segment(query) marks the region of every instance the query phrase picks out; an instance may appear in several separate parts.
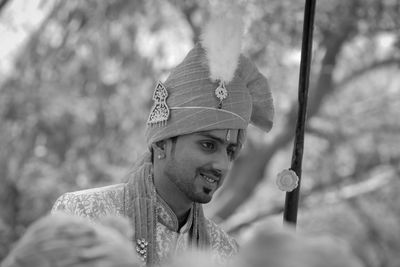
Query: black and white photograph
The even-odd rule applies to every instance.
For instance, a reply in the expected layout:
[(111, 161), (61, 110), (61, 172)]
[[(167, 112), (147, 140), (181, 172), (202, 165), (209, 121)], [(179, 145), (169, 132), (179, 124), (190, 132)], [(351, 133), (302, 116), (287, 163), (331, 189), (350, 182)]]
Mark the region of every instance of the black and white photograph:
[(0, 267), (360, 267), (400, 267), (400, 0), (127, 0), (0, 0)]

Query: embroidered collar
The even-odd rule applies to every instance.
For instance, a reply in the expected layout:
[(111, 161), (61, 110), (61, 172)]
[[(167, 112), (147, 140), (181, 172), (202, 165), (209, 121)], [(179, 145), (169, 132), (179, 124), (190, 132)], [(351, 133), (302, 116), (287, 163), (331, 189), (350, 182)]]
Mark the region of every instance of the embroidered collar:
[[(136, 247), (140, 250), (143, 244), (146, 248), (145, 253), (142, 259), (150, 266), (159, 265), (159, 260), (156, 249), (157, 224), (160, 220), (159, 218), (168, 218), (172, 221), (175, 216), (175, 223), (171, 224), (163, 223), (167, 226), (174, 226), (170, 229), (178, 230), (177, 218), (172, 211), (165, 213), (170, 216), (158, 216), (158, 210), (162, 211), (167, 205), (163, 204), (156, 192), (152, 177), (153, 171), (153, 167), (151, 161), (151, 154), (148, 150), (137, 162), (130, 172), (128, 178), (128, 183), (125, 192), (125, 214), (131, 221), (135, 230), (134, 237), (140, 247)], [(205, 249), (210, 247), (210, 238), (206, 226), (206, 222), (201, 203), (194, 203), (185, 229), (190, 229), (190, 237), (192, 245), (201, 249)], [(146, 247), (146, 241), (149, 246)]]
[(176, 232), (185, 233), (192, 227), (193, 219), (193, 205), (190, 211), (187, 221), (180, 231), (179, 230), (179, 225), (177, 217), (175, 214), (166, 202), (157, 194), (157, 202), (156, 209), (159, 222), (166, 226), (169, 230)]

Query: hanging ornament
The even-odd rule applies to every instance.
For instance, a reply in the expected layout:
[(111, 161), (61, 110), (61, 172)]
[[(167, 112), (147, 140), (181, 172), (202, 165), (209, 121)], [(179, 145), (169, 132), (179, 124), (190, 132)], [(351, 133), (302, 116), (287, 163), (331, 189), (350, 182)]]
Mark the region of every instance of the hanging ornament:
[(216, 96), (219, 100), (218, 108), (221, 109), (222, 107), (222, 101), (227, 98), (228, 94), (227, 90), (225, 86), (225, 82), (224, 81), (220, 81), (219, 85), (215, 90), (215, 94)]

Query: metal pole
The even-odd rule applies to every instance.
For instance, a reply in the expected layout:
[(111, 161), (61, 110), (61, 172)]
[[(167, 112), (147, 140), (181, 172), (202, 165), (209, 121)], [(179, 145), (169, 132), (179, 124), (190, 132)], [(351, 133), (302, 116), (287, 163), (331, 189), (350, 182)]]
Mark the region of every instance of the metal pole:
[(299, 178), (298, 187), (291, 192), (286, 193), (284, 212), (284, 221), (296, 225), (297, 221), (297, 214), (301, 181), (303, 151), (304, 145), (304, 132), (306, 121), (306, 113), (308, 92), (310, 69), (312, 46), (313, 29), (315, 10), (316, 0), (306, 0), (305, 7), (303, 27), (303, 32), (301, 56), (299, 81), (298, 100), (298, 116), (296, 126), (294, 144), (292, 156), (291, 169), (296, 173)]

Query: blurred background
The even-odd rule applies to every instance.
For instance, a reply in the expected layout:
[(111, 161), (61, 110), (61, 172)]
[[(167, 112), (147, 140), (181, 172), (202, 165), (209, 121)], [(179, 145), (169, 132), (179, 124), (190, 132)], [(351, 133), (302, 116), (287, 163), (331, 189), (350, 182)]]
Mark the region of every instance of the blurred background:
[[(5, 256), (13, 244), (31, 223), (48, 212), (58, 196), (66, 192), (120, 182), (134, 161), (145, 149), (144, 128), (150, 108), (153, 89), (158, 80), (164, 81), (171, 69), (180, 62), (198, 39), (201, 29), (209, 15), (208, 1), (182, 0), (112, 0), (106, 1), (2, 0), (0, 7), (0, 260)], [(306, 130), (298, 224), (298, 230), (344, 239), (367, 266), (400, 266), (398, 254), (400, 247), (400, 118), (400, 2), (396, 0), (317, 0)], [(281, 223), (285, 194), (275, 186), (276, 174), (290, 165), (297, 111), (297, 96), (304, 4), (304, 0), (247, 0), (245, 7), (246, 32), (243, 44), (243, 53), (250, 57), (269, 79), (276, 106), (276, 118), (273, 130), (268, 135), (250, 126), (247, 142), (223, 187), (206, 210), (207, 215), (219, 223), (240, 242), (257, 223)]]

